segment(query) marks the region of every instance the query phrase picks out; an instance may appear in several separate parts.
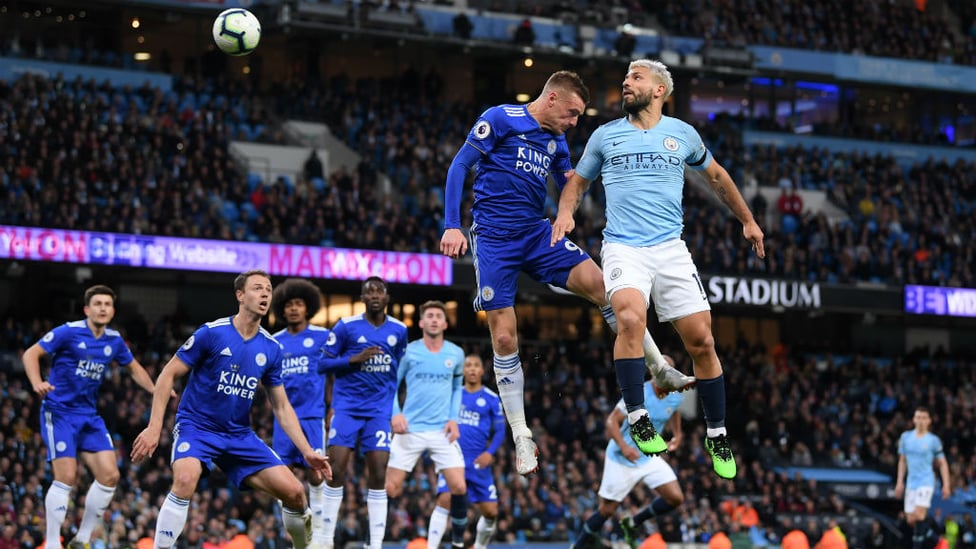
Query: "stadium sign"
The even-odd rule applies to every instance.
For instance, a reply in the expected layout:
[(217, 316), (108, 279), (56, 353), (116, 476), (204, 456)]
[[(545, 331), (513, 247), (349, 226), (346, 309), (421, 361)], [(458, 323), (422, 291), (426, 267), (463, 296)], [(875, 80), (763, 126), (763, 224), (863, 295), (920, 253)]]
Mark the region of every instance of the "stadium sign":
[(904, 291), (904, 309), (906, 313), (915, 314), (929, 314), (939, 316), (968, 317), (976, 317), (976, 289), (911, 285), (906, 285)]
[(822, 308), (820, 283), (752, 278), (714, 276), (706, 279), (704, 289), (710, 303), (714, 304), (764, 306), (787, 309), (818, 309)]

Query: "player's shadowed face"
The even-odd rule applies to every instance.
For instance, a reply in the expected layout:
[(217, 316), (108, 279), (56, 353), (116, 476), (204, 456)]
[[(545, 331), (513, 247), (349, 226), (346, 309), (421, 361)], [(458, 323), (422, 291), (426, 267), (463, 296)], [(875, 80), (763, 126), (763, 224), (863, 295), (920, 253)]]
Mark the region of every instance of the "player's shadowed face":
[(114, 316), (114, 299), (108, 295), (93, 295), (89, 302), (84, 308), (84, 313), (93, 326), (103, 327), (108, 325)]
[(470, 356), (465, 358), (463, 366), (463, 373), (465, 384), (474, 386), (479, 385), (482, 383), (484, 372), (483, 364), (480, 358), (474, 356)]
[(290, 325), (300, 324), (306, 320), (306, 316), (307, 310), (305, 300), (298, 298), (294, 298), (285, 303), (284, 310), (285, 322)]
[(361, 298), (365, 304), (368, 313), (374, 314), (379, 314), (384, 312), (389, 302), (389, 297), (386, 286), (382, 283), (378, 281), (368, 281), (363, 287)]
[(429, 307), (422, 314), (419, 324), (425, 335), (432, 337), (436, 337), (444, 333), (447, 327), (447, 320), (444, 311), (437, 307)]
[(650, 73), (648, 69), (641, 67), (637, 67), (628, 72), (623, 82), (622, 97), (622, 108), (629, 114), (637, 114), (651, 104), (654, 95), (654, 91), (658, 86), (662, 86)]
[(237, 296), (242, 312), (247, 312), (262, 317), (267, 314), (270, 306), (272, 293), (272, 285), (270, 280), (266, 277), (259, 275), (252, 275), (247, 278), (243, 290), (237, 291)]

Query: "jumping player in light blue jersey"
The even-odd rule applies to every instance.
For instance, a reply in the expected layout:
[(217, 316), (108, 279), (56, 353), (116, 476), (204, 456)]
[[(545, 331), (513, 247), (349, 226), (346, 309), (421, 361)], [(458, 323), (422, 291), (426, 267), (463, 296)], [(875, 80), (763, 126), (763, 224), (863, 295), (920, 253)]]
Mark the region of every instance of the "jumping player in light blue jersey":
[[(325, 423), (326, 419), (325, 395), (327, 378), (321, 352), (331, 332), (325, 328), (313, 325), (308, 322), (322, 306), (319, 289), (313, 283), (300, 279), (288, 279), (275, 288), (272, 299), (272, 309), (276, 318), (286, 324), (286, 328), (274, 334), (275, 339), (281, 344), (283, 352), (281, 377), (289, 400), (301, 424), (303, 434), (317, 453), (325, 455), (326, 441)], [(275, 419), (272, 447), (287, 466), (308, 469), (309, 493), (309, 504), (312, 515), (312, 547), (324, 546), (324, 477), (321, 472), (310, 468), (299, 450), (281, 427), (279, 422)]]
[[(614, 361), (617, 369), (635, 370), (643, 361), (641, 333), (646, 330), (646, 314), (652, 298), (660, 321), (672, 323), (691, 356), (707, 427), (705, 446), (712, 457), (714, 470), (721, 478), (735, 478), (737, 468), (727, 436), (724, 376), (714, 346), (709, 303), (691, 255), (681, 237), (683, 226), (682, 194), (685, 165), (704, 174), (714, 191), (743, 225), (743, 233), (760, 259), (764, 257), (763, 234), (730, 175), (709, 153), (697, 131), (686, 122), (663, 115), (663, 104), (673, 91), (673, 80), (665, 64), (645, 59), (631, 62), (623, 83), (622, 100), (627, 116), (600, 126), (591, 136), (576, 171), (562, 191), (557, 218), (553, 224), (550, 245), (556, 247), (575, 228), (574, 213), (591, 181), (602, 175), (605, 190), (607, 220), (602, 251), (604, 284), (621, 327), (614, 345)], [(641, 393), (641, 384), (632, 380), (625, 386), (621, 381), (635, 442), (651, 439), (661, 449), (665, 444), (650, 422), (639, 421), (640, 410), (631, 403)]]
[(333, 414), (329, 428), (328, 453), (335, 474), (325, 487), (325, 547), (331, 549), (334, 543), (335, 529), (343, 496), (347, 469), (357, 445), (365, 455), (367, 471), (367, 507), (369, 519), (369, 549), (381, 548), (386, 529), (388, 500), (385, 483), (391, 440), (390, 425), (393, 401), (396, 396), (398, 368), (407, 346), (407, 330), (404, 324), (386, 313), (390, 299), (385, 281), (375, 276), (364, 280), (361, 298), (367, 307), (365, 313), (338, 320), (323, 350), (327, 370), (334, 373), (332, 401)]
[(271, 306), (272, 288), (269, 276), (264, 271), (248, 271), (235, 277), (234, 287), (239, 306), (238, 314), (204, 324), (195, 331), (162, 370), (156, 387), (149, 424), (135, 440), (131, 454), (132, 461), (137, 464), (149, 458), (157, 448), (167, 406), (175, 379), (189, 375), (176, 415), (172, 453), (173, 485), (159, 512), (155, 529), (154, 548), (161, 549), (173, 547), (185, 526), (190, 502), (201, 476), (216, 466), (238, 487), (248, 487), (265, 492), (281, 501), (284, 526), (297, 549), (304, 549), (311, 541), (311, 518), (304, 487), (273, 450), (264, 443), (250, 427), (250, 413), (256, 391), (263, 385), (277, 420), (311, 468), (330, 478), (331, 472), (327, 458), (315, 452), (302, 433), (301, 425), (288, 399), (282, 380), (282, 346), (259, 324)]
[[(632, 517), (624, 516), (620, 522), (626, 542), (634, 549), (638, 547), (640, 540), (636, 527), (645, 521), (672, 511), (683, 503), (683, 494), (675, 473), (667, 462), (659, 456), (645, 456), (630, 444), (630, 426), (627, 416), (626, 404), (621, 400), (606, 419), (606, 426), (610, 439), (606, 449), (603, 472), (599, 493), (599, 509), (588, 517), (574, 546), (578, 549), (590, 547), (603, 547), (599, 534), (605, 522), (613, 516), (622, 502), (641, 481), (658, 495), (648, 506)], [(680, 446), (683, 436), (681, 417), (677, 412), (684, 398), (680, 393), (671, 393), (659, 398), (651, 380), (644, 383), (644, 400), (651, 420), (657, 431), (670, 430), (673, 436), (668, 442), (668, 451), (674, 451)], [(667, 361), (673, 364), (672, 358), (665, 356)]]
[(903, 432), (899, 439), (898, 448), (899, 457), (895, 493), (895, 498), (901, 498), (904, 494), (904, 511), (908, 522), (913, 528), (913, 548), (917, 549), (922, 547), (927, 537), (925, 524), (935, 486), (935, 476), (933, 470), (933, 464), (937, 466), (940, 473), (942, 486), (941, 493), (943, 500), (951, 496), (951, 489), (949, 468), (940, 438), (929, 431), (932, 421), (929, 410), (924, 407), (917, 407), (913, 417), (914, 429)]
[[(576, 73), (560, 70), (550, 77), (538, 98), (526, 105), (502, 105), (490, 108), (481, 115), (452, 162), (447, 177), (445, 196), (445, 230), (441, 242), (441, 252), (456, 259), (467, 251), (467, 241), (460, 229), (460, 207), (465, 178), (471, 168), (477, 165), (474, 187), (473, 223), (470, 233), (478, 290), (473, 307), (486, 312), (494, 351), (493, 364), (500, 396), (515, 439), (516, 467), (519, 474), (529, 475), (538, 469), (537, 448), (531, 437), (524, 413), (524, 375), (518, 353), (517, 324), (514, 306), (519, 273), (523, 271), (540, 282), (574, 293), (597, 305), (612, 330), (616, 331), (616, 318), (608, 303), (600, 268), (580, 247), (562, 236), (556, 246), (550, 247), (551, 225), (543, 216), (550, 175), (561, 189), (572, 169), (564, 132), (575, 126), (589, 99), (589, 91)], [(664, 392), (685, 390), (694, 384), (694, 379), (667, 366), (649, 334), (645, 330), (643, 344), (649, 367)], [(644, 376), (643, 362), (639, 370), (617, 371), (624, 382), (640, 386)], [(641, 448), (648, 453), (664, 451), (664, 442), (659, 447), (649, 442)], [(625, 396), (629, 404), (641, 409), (638, 392)]]
[(435, 465), (435, 470), (443, 476), (450, 491), (450, 512), (452, 527), (452, 547), (462, 547), (467, 523), (467, 506), (464, 457), (458, 440), (459, 434), (458, 421), (463, 390), (464, 351), (454, 343), (445, 340), (444, 333), (448, 326), (445, 303), (438, 301), (427, 301), (420, 306), (420, 326), (423, 338), (409, 343), (397, 374), (397, 384), (405, 383), (406, 395), (402, 408), (398, 398), (393, 399), (391, 421), (393, 436), (386, 479), (386, 489), (389, 497), (399, 497), (407, 474), (412, 471), (420, 457), (427, 452)]
[[(477, 507), (481, 515), (477, 524), (474, 549), (486, 549), (488, 543), (493, 537), (496, 529), (498, 512), (498, 500), (492, 467), (495, 454), (504, 441), (506, 428), (501, 402), (496, 393), (483, 386), (484, 369), (482, 359), (477, 354), (470, 354), (464, 358), (464, 388), (459, 416), (460, 444), (464, 458), (464, 471), (469, 501)], [(428, 547), (432, 549), (438, 548), (446, 528), (451, 497), (446, 480), (441, 474), (438, 479), (438, 495), (437, 504), (428, 523)]]
[[(120, 333), (108, 327), (114, 316), (115, 293), (108, 286), (96, 285), (87, 289), (84, 295), (84, 320), (70, 322), (55, 328), (23, 353), (25, 372), (35, 393), (42, 397), (41, 410), (41, 431), (54, 478), (45, 496), (46, 549), (61, 549), (61, 527), (67, 513), (71, 492), (78, 479), (78, 460), (79, 456), (95, 478), (87, 493), (82, 521), (75, 536), (68, 546), (74, 549), (87, 549), (92, 532), (110, 503), (120, 476), (112, 437), (96, 408), (99, 388), (105, 376), (110, 375), (110, 365), (114, 362), (127, 368), (137, 384), (151, 393), (154, 388), (151, 378), (131, 353)], [(41, 375), (40, 359), (46, 354), (52, 357), (49, 379), (45, 382)]]

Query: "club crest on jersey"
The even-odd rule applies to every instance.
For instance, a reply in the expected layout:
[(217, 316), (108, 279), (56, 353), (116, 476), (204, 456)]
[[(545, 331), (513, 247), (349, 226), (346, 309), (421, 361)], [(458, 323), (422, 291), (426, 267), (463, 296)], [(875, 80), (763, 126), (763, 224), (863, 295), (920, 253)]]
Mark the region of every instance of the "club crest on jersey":
[(675, 138), (669, 136), (669, 137), (664, 138), (663, 142), (663, 146), (668, 150), (672, 152), (677, 151), (679, 147), (679, 144)]
[(615, 268), (611, 271), (610, 278), (611, 280), (615, 280), (621, 276), (622, 272), (623, 271), (619, 268)]
[(57, 451), (62, 452), (66, 450), (67, 446), (66, 442), (62, 441), (58, 441), (55, 446)]
[(53, 332), (48, 332), (43, 336), (42, 341), (46, 342), (50, 342), (54, 339), (54, 335)]
[(444, 364), (445, 368), (449, 369), (453, 368), (455, 364), (453, 360), (451, 359), (445, 359)]
[(256, 364), (260, 367), (264, 367), (265, 366), (267, 362), (267, 358), (265, 354), (263, 353), (259, 353), (255, 356), (255, 360)]
[(105, 356), (110, 356), (112, 353), (112, 347), (108, 345), (107, 345), (103, 348), (103, 352)]
[(387, 341), (388, 345), (393, 346), (397, 345), (397, 338), (396, 336), (391, 334), (387, 337)]
[(485, 399), (481, 397), (480, 397), (476, 400), (476, 404), (480, 407), (482, 407), (486, 405), (487, 403)]
[(550, 140), (547, 145), (547, 151), (550, 155), (555, 153), (557, 146), (555, 140)]
[(185, 441), (180, 443), (179, 443), (177, 447), (177, 452), (182, 453), (184, 453), (188, 451), (190, 447), (190, 443)]
[(183, 350), (187, 350), (191, 349), (195, 341), (195, 336), (191, 335), (186, 341), (183, 346)]
[(489, 122), (485, 120), (480, 120), (474, 127), (472, 131), (473, 135), (478, 139), (483, 139), (489, 136), (491, 132), (491, 127)]
[(481, 291), (481, 296), (484, 301), (491, 301), (494, 297), (495, 293), (493, 288), (489, 286), (485, 286)]
[(305, 348), (310, 348), (314, 345), (314, 340), (310, 337), (308, 337), (303, 340), (303, 343), (302, 343)]

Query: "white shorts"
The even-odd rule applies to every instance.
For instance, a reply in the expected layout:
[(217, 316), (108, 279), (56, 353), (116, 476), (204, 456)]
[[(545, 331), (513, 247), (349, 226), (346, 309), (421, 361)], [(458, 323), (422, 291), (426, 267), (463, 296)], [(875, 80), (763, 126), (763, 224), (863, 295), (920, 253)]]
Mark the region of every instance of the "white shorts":
[(907, 513), (912, 513), (916, 507), (930, 508), (934, 489), (931, 485), (907, 490), (904, 499), (904, 511)]
[(464, 468), (464, 458), (458, 441), (450, 442), (444, 430), (417, 432), (410, 432), (403, 434), (394, 434), (390, 447), (390, 455), (388, 466), (405, 471), (412, 471), (416, 463), (425, 451), (428, 451), (435, 466), (435, 470), (439, 473), (442, 469), (455, 468)]
[(622, 502), (638, 483), (642, 481), (652, 489), (677, 480), (675, 473), (668, 463), (658, 456), (653, 456), (642, 464), (635, 467), (624, 465), (605, 455), (603, 473), (598, 495), (604, 499), (617, 502)]
[(660, 322), (670, 322), (703, 311), (711, 310), (703, 284), (684, 241), (678, 238), (656, 245), (647, 247), (635, 247), (617, 243), (604, 243), (601, 251), (603, 275), (608, 298), (621, 289), (632, 288), (642, 292), (647, 306), (653, 301)]

